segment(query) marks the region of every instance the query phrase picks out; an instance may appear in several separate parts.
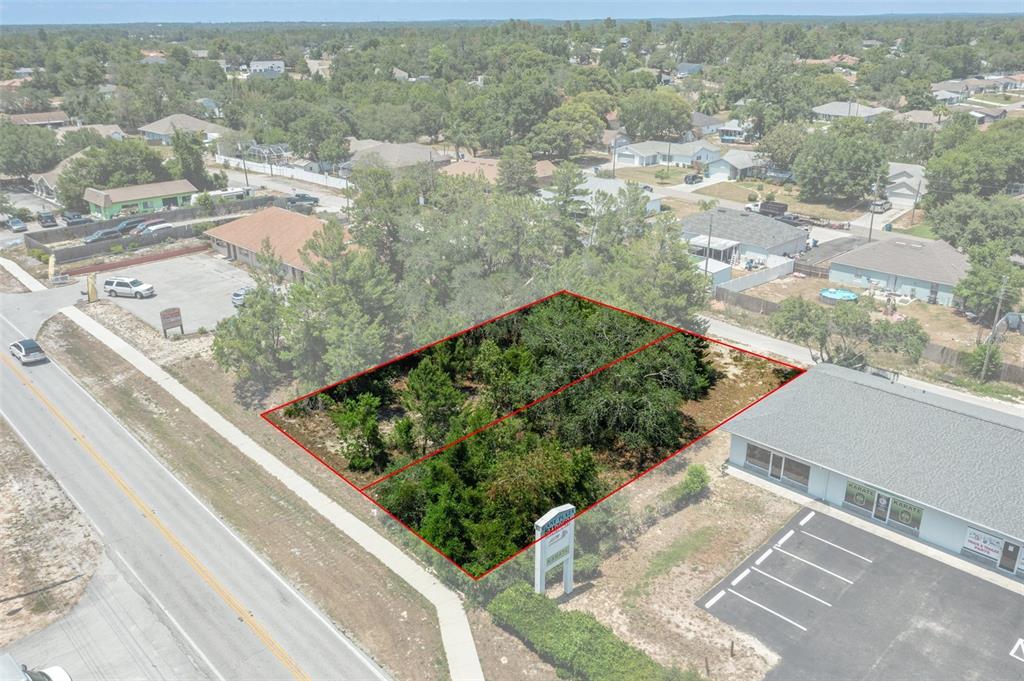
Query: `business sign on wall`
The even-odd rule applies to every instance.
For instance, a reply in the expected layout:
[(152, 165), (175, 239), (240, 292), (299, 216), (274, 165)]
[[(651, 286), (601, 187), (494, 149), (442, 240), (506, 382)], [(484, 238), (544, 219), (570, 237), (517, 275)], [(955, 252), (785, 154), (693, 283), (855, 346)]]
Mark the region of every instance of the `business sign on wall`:
[(974, 552), (991, 559), (998, 561), (1002, 554), (1004, 540), (995, 536), (972, 527), (968, 527), (964, 543), (964, 547)]
[[(566, 504), (551, 510), (535, 522), (535, 537), (540, 540), (536, 543), (535, 556), (535, 593), (542, 594), (545, 590), (546, 574), (551, 569), (560, 565), (563, 567), (563, 589), (566, 594), (571, 593), (573, 588), (574, 521), (571, 520), (577, 511), (572, 504)], [(559, 529), (546, 536), (554, 527)]]

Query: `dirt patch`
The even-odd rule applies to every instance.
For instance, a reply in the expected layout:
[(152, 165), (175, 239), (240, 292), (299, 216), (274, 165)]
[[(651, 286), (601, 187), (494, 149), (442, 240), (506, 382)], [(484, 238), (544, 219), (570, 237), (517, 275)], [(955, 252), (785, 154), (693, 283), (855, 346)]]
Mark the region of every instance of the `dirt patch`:
[[(440, 679), (446, 675), (446, 665), (433, 607), (357, 545), (183, 407), (166, 392), (61, 315), (47, 323), (39, 335), (50, 353), (184, 482), (291, 582), (321, 607), (342, 630), (356, 639), (399, 679)], [(205, 373), (196, 379), (210, 383), (213, 377)]]
[(15, 435), (4, 420), (0, 420), (0, 567), (0, 648), (44, 628), (65, 615), (79, 600), (96, 568), (102, 549), (91, 525), (45, 468)]
[[(613, 629), (620, 637), (651, 655), (659, 663), (704, 671), (706, 658), (714, 679), (740, 680), (761, 679), (778, 660), (778, 656), (754, 638), (727, 625), (699, 608), (695, 601), (745, 557), (782, 527), (798, 509), (798, 505), (722, 473), (722, 465), (727, 458), (729, 438), (723, 433), (713, 433), (673, 461), (631, 485), (623, 495), (636, 511), (650, 504), (664, 490), (685, 478), (685, 464), (704, 463), (712, 477), (708, 496), (655, 523), (632, 543), (601, 563), (601, 575), (575, 593), (563, 607), (588, 612)], [(735, 656), (730, 657), (730, 643), (735, 643)]]
[(90, 316), (109, 329), (114, 330), (120, 337), (139, 350), (156, 363), (163, 366), (190, 358), (209, 355), (212, 351), (213, 333), (182, 335), (175, 334), (166, 339), (158, 332), (129, 311), (108, 300), (100, 300), (81, 308)]
[(662, 206), (670, 208), (678, 219), (702, 212), (699, 203), (689, 202), (679, 198), (671, 197), (666, 197), (661, 200)]
[[(752, 288), (744, 292), (749, 295), (773, 302), (781, 302), (787, 298), (798, 297), (824, 305), (820, 298), (820, 292), (822, 288), (836, 287), (837, 285), (825, 279), (813, 277), (802, 277), (791, 274)], [(856, 287), (843, 284), (842, 287), (860, 294), (865, 290)]]
[(23, 285), (9, 272), (6, 269), (0, 268), (0, 293), (23, 293), (29, 290)]
[(697, 189), (695, 193), (721, 199), (744, 203), (750, 201), (750, 194), (758, 195), (756, 200), (768, 200), (768, 194), (773, 194), (773, 200), (787, 204), (789, 212), (843, 222), (852, 220), (863, 214), (866, 209), (865, 205), (837, 205), (810, 203), (799, 200), (799, 189), (794, 185), (790, 184), (782, 186), (763, 182), (730, 182), (718, 183)]

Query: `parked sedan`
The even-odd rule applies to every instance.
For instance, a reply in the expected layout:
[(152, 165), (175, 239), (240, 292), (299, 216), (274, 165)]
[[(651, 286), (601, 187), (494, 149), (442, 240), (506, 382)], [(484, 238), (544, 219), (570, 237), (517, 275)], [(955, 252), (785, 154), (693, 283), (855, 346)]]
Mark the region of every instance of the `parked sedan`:
[(13, 232), (18, 233), (27, 231), (28, 228), (24, 221), (18, 218), (13, 217), (8, 220), (7, 225), (9, 229)]
[(702, 182), (703, 176), (699, 174), (689, 174), (684, 177), (684, 183), (689, 185), (698, 184)]
[(22, 365), (45, 361), (47, 358), (45, 353), (39, 345), (34, 339), (24, 339), (10, 344), (9, 349), (12, 356), (19, 360)]
[(286, 205), (289, 206), (301, 205), (316, 206), (320, 203), (318, 198), (306, 193), (296, 193), (286, 199)]
[(157, 221), (152, 223), (147, 223), (141, 234), (146, 235), (160, 233), (171, 229), (174, 227), (171, 223), (164, 221)]
[(108, 228), (99, 230), (87, 236), (82, 241), (87, 244), (107, 240), (120, 238), (122, 234), (117, 228)]
[(116, 230), (123, 235), (130, 233), (134, 229), (146, 220), (143, 218), (132, 218), (123, 220), (112, 228)]

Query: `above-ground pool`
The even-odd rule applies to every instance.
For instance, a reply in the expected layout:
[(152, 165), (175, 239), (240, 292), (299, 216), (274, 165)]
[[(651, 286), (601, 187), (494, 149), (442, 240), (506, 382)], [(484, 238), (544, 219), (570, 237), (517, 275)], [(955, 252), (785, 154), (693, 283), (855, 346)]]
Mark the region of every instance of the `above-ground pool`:
[(820, 290), (820, 297), (827, 303), (833, 303), (841, 301), (854, 301), (858, 300), (858, 295), (850, 290), (830, 288), (824, 288)]

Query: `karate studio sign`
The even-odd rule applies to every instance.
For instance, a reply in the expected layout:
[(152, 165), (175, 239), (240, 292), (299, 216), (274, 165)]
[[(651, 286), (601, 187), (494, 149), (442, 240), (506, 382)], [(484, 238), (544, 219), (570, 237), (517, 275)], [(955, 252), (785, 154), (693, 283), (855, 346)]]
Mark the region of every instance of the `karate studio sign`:
[[(572, 593), (573, 586), (574, 521), (570, 520), (575, 514), (576, 510), (571, 503), (552, 509), (535, 522), (535, 538), (539, 540), (536, 545), (535, 558), (535, 592), (542, 595), (545, 591), (545, 576), (549, 570), (560, 565), (563, 567), (563, 584), (564, 594)], [(558, 529), (546, 537), (544, 535), (557, 527)]]

